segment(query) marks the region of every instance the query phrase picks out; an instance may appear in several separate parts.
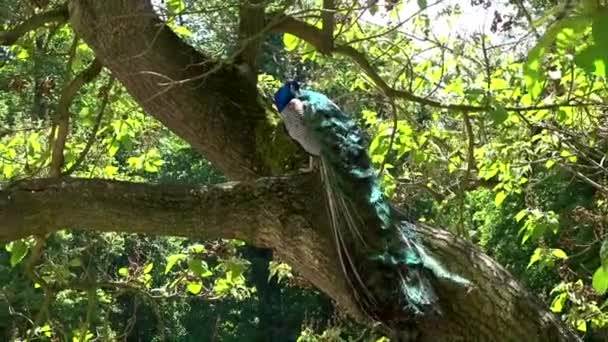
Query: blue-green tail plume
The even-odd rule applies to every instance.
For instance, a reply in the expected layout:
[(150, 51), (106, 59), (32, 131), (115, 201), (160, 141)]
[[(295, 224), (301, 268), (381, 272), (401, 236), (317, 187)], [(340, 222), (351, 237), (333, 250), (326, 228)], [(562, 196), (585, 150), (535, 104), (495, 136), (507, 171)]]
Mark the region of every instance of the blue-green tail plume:
[[(433, 278), (443, 278), (456, 284), (467, 285), (468, 281), (449, 272), (425, 250), (406, 219), (390, 202), (381, 189), (377, 176), (367, 152), (367, 146), (363, 133), (352, 119), (344, 113), (324, 95), (313, 91), (302, 91), (289, 82), (276, 94), (277, 107), (287, 122), (294, 122), (294, 117), (302, 120), (292, 127), (290, 132), (302, 132), (304, 126), (306, 131), (300, 134), (293, 134), (305, 149), (320, 158), (323, 181), (326, 188), (327, 203), (333, 231), (344, 273), (349, 281), (361, 309), (372, 319), (391, 325), (410, 320), (419, 315), (441, 314), (439, 300), (432, 283)], [(307, 148), (311, 139), (315, 142), (316, 149)], [(286, 96), (282, 104), (280, 96)]]

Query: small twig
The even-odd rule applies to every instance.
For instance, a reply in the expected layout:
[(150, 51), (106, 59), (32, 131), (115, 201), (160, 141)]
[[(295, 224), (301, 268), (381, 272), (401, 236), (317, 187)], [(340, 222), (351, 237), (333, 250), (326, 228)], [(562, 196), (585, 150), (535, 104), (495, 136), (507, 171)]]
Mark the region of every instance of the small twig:
[(44, 248), (46, 241), (46, 237), (42, 236), (35, 236), (35, 244), (25, 266), (25, 272), (32, 282), (39, 284), (43, 291), (44, 295), (44, 300), (38, 313), (36, 314), (33, 325), (28, 335), (29, 340), (32, 336), (37, 327), (38, 327), (42, 324), (44, 319), (48, 317), (48, 313), (50, 305), (54, 299), (54, 293), (46, 281), (37, 274), (34, 269), (43, 254)]
[(28, 32), (51, 22), (65, 22), (68, 20), (69, 16), (67, 5), (66, 3), (56, 8), (47, 12), (38, 13), (16, 27), (9, 31), (0, 32), (0, 45), (12, 45), (22, 36)]
[(398, 122), (397, 109), (394, 100), (391, 100), (392, 114), (393, 122), (393, 126), (389, 142), (388, 150), (385, 154), (378, 175), (382, 175), (386, 163), (389, 155), (392, 149), (396, 135), (398, 127)]
[(109, 101), (109, 95), (111, 91), (115, 78), (111, 77), (106, 87), (104, 96), (97, 116), (93, 127), (84, 149), (80, 154), (76, 160), (70, 167), (70, 168), (63, 173), (64, 176), (68, 176), (74, 172), (82, 163), (86, 157), (90, 149), (94, 143), (106, 108)]
[(79, 341), (84, 341), (88, 331), (89, 331), (89, 327), (91, 323), (93, 314), (96, 306), (97, 297), (96, 293), (97, 287), (92, 287), (87, 290), (87, 299), (88, 301), (87, 306), (87, 310), (85, 320), (82, 325), (80, 334)]

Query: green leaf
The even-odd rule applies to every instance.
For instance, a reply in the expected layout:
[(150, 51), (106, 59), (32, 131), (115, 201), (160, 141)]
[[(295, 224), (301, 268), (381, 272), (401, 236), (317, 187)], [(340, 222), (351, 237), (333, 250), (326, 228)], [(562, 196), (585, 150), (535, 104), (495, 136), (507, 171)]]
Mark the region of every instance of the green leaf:
[(559, 22), (547, 32), (549, 39), (553, 35), (555, 35), (557, 48), (562, 51), (560, 52), (576, 47), (580, 44), (583, 35), (587, 30), (592, 22), (588, 16), (572, 16)]
[(129, 271), (128, 268), (123, 267), (118, 270), (118, 274), (121, 276), (125, 277), (129, 275)]
[(496, 125), (499, 125), (505, 121), (508, 117), (508, 113), (505, 109), (505, 108), (501, 106), (497, 106), (496, 108), (489, 113), (493, 121)]
[(186, 258), (188, 256), (184, 254), (175, 254), (173, 255), (172, 255), (167, 258), (167, 262), (164, 273), (167, 274), (173, 267), (177, 262)]
[(536, 263), (541, 260), (541, 259), (543, 255), (543, 249), (539, 247), (540, 248), (536, 248), (530, 259), (529, 264), (528, 262), (527, 268), (529, 268)]
[(283, 37), (283, 42), (287, 51), (291, 51), (295, 50), (298, 45), (299, 41), (299, 38), (290, 34), (286, 33), (285, 33)]
[(193, 253), (199, 254), (204, 252), (205, 250), (205, 246), (201, 244), (197, 244), (190, 246), (190, 247)]
[(606, 62), (605, 53), (602, 49), (597, 46), (589, 46), (584, 49), (575, 55), (574, 61), (576, 65), (587, 72), (587, 73), (602, 77), (605, 77), (606, 73)]
[(18, 53), (17, 56), (18, 59), (22, 60), (26, 60), (28, 59), (30, 55), (28, 50), (26, 49), (21, 48)]
[(146, 162), (144, 166), (145, 171), (151, 173), (155, 173), (159, 170), (157, 166), (151, 163), (147, 162)]
[(605, 45), (608, 40), (608, 16), (603, 13), (594, 16), (592, 24), (592, 37), (594, 42), (596, 46), (601, 46)]
[(557, 313), (562, 312), (563, 308), (568, 297), (568, 293), (567, 292), (563, 292), (556, 296), (553, 300), (550, 308), (552, 312)]
[(527, 214), (527, 209), (523, 209), (515, 216), (516, 222), (520, 222)]
[(608, 289), (608, 270), (603, 266), (601, 266), (594, 272), (592, 280), (592, 285), (596, 292), (600, 295), (601, 295), (605, 294)]
[(183, 37), (190, 37), (194, 34), (186, 27), (182, 26), (177, 26), (173, 28), (173, 31), (177, 34)]
[(427, 0), (417, 0), (417, 3), (420, 9), (425, 9), (427, 6)]
[(212, 275), (213, 274), (209, 269), (206, 263), (206, 262), (203, 261), (199, 259), (191, 259), (189, 263), (189, 270), (201, 277), (207, 277)]
[(104, 168), (104, 171), (107, 176), (113, 176), (118, 172), (119, 168), (111, 165), (109, 165)]
[(566, 253), (561, 249), (552, 249), (552, 254), (555, 258), (562, 259), (567, 259), (568, 257)]
[(506, 191), (501, 191), (497, 193), (495, 197), (495, 205), (497, 206), (501, 206), (501, 205), (506, 198), (507, 196), (508, 195), (504, 192)]
[(195, 295), (199, 294), (202, 289), (202, 284), (199, 282), (192, 282), (187, 285), (187, 290), (191, 293)]
[(542, 90), (542, 84), (541, 84), (544, 80), (542, 67), (542, 63), (544, 55), (546, 49), (540, 42), (537, 46), (530, 50), (526, 64), (524, 64), (524, 78), (526, 86), (530, 95), (533, 100), (539, 95)]
[(167, 7), (170, 12), (172, 12), (172, 14), (176, 14), (182, 12), (186, 9), (186, 4), (184, 0), (167, 0)]
[(602, 244), (600, 250), (600, 254), (601, 264), (604, 265), (608, 266), (608, 238), (602, 242)]
[(556, 163), (555, 160), (550, 159), (546, 161), (545, 166), (548, 169), (552, 168), (555, 164)]
[(22, 240), (17, 240), (12, 243), (10, 262), (12, 268), (13, 267), (20, 263), (23, 259), (27, 253), (29, 249), (29, 246)]
[(154, 264), (151, 262), (147, 264), (144, 268), (143, 273), (145, 274), (149, 274), (153, 268)]
[(71, 259), (69, 263), (69, 266), (74, 267), (80, 267), (82, 264), (82, 262), (80, 258), (73, 258), (75, 259)]
[(576, 329), (582, 332), (586, 332), (587, 328), (587, 325), (585, 320), (583, 319), (578, 319), (575, 321), (575, 325)]

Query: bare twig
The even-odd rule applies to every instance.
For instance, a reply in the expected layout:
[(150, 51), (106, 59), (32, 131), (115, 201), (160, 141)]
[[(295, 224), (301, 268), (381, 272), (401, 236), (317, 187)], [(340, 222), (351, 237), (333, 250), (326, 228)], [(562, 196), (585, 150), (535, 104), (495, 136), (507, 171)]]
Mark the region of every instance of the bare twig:
[(32, 336), (37, 327), (38, 327), (43, 323), (44, 319), (48, 319), (48, 313), (50, 305), (53, 302), (55, 295), (53, 291), (49, 285), (43, 278), (38, 275), (34, 269), (36, 265), (39, 261), (44, 251), (44, 247), (46, 242), (46, 237), (42, 236), (35, 236), (35, 244), (25, 266), (25, 272), (32, 282), (40, 285), (44, 293), (44, 297), (43, 302), (38, 313), (36, 314), (33, 325), (28, 336), (30, 340)]
[[(301, 21), (290, 16), (283, 16), (271, 27), (271, 31), (276, 32), (284, 32), (289, 33), (307, 42), (316, 48), (320, 52), (326, 54), (330, 54), (334, 53), (348, 57), (359, 67), (384, 94), (390, 97), (399, 98), (434, 107), (457, 111), (466, 111), (470, 113), (487, 111), (492, 109), (489, 105), (480, 106), (461, 104), (447, 104), (434, 100), (418, 96), (408, 91), (393, 88), (387, 84), (385, 80), (381, 77), (370, 63), (364, 54), (351, 46), (347, 45), (336, 45), (333, 47), (325, 40), (322, 30), (305, 22)], [(559, 103), (535, 106), (519, 107), (505, 107), (506, 111), (521, 112), (548, 109), (556, 109), (560, 107), (574, 107), (600, 105), (596, 103), (577, 103), (570, 101)]]
[(86, 144), (85, 147), (76, 160), (70, 167), (70, 168), (63, 173), (64, 176), (67, 176), (73, 173), (83, 162), (95, 141), (104, 113), (109, 101), (109, 95), (111, 91), (115, 78), (111, 77), (108, 83), (105, 87), (105, 91), (100, 108), (93, 127)]

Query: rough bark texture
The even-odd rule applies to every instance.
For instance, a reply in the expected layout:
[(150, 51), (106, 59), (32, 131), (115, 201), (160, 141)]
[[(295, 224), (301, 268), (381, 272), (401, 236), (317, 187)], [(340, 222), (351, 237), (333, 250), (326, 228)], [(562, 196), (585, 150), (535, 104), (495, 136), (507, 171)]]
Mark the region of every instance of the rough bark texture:
[[(95, 52), (97, 57), (128, 90), (144, 109), (196, 148), (230, 178), (246, 181), (205, 188), (161, 186), (97, 180), (70, 179), (29, 181), (0, 192), (0, 239), (4, 241), (65, 228), (188, 236), (202, 238), (240, 238), (256, 246), (273, 248), (280, 257), (355, 317), (361, 318), (340, 271), (326, 219), (318, 178), (313, 175), (251, 180), (282, 168), (286, 150), (285, 141), (270, 122), (267, 111), (260, 103), (255, 85), (241, 68), (229, 63), (211, 60), (184, 43), (157, 19), (148, 0), (70, 0), (69, 4), (70, 24)], [(574, 341), (578, 338), (542, 306), (503, 268), (469, 244), (443, 231), (420, 226), (419, 231), (425, 242), (450, 269), (472, 280), (477, 287), (469, 292), (439, 284), (445, 315), (439, 321), (421, 320), (409, 332), (419, 333), (418, 341)], [(244, 58), (251, 61), (251, 55), (244, 53)]]
[(273, 146), (264, 141), (272, 137), (269, 133), (274, 129), (267, 119), (267, 113), (260, 103), (256, 87), (242, 67), (220, 61), (210, 60), (185, 43), (157, 18), (149, 1), (139, 0), (114, 0), (110, 1), (78, 0), (69, 2), (70, 21), (75, 30), (93, 49), (96, 55), (144, 109), (201, 152), (225, 174), (233, 179), (252, 179), (258, 175), (271, 173), (271, 164), (268, 160), (273, 154), (281, 159), (281, 154), (265, 151)]

